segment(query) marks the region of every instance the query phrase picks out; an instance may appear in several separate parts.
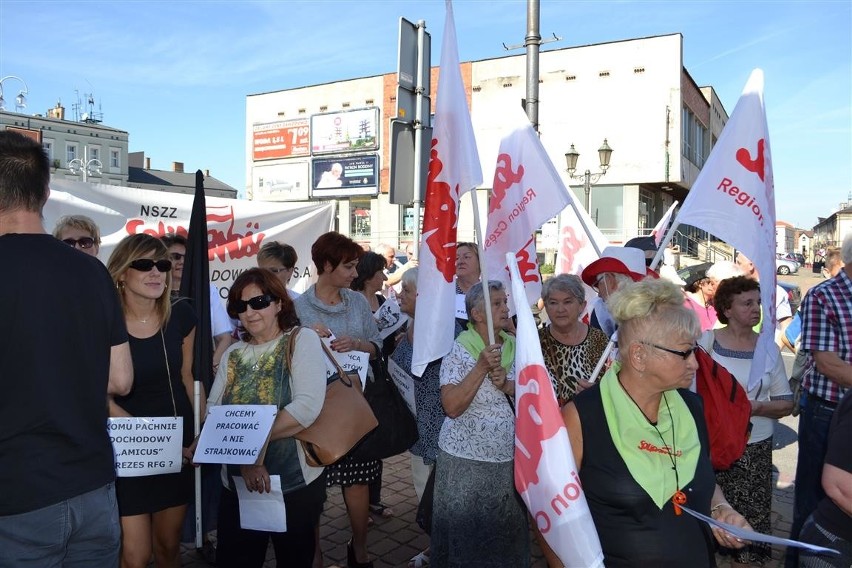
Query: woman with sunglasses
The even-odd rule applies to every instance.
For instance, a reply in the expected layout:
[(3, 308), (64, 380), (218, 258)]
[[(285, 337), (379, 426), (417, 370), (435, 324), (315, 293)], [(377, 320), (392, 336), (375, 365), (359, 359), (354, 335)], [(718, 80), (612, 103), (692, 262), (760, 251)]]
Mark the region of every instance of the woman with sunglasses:
[(91, 218), (81, 215), (68, 215), (60, 218), (57, 222), (53, 231), (53, 236), (72, 247), (92, 256), (97, 257), (101, 241), (100, 238), (100, 231), (97, 225)]
[[(238, 318), (245, 329), (244, 339), (229, 347), (223, 356), (207, 404), (212, 406), (235, 404), (275, 404), (279, 410), (273, 425), (265, 457), (261, 465), (229, 466), (223, 471), (218, 521), (217, 565), (223, 568), (263, 567), (270, 537), (274, 547), (278, 567), (308, 568), (312, 565), (316, 543), (315, 531), (325, 498), (325, 480), (322, 469), (306, 465), (303, 449), (293, 436), (312, 424), (321, 411), (325, 396), (326, 359), (318, 335), (311, 328), (297, 328), (299, 321), (286, 289), (276, 275), (266, 269), (252, 268), (240, 274), (229, 291), (227, 310), (231, 317)], [(286, 513), (286, 533), (273, 533), (241, 529), (239, 503), (235, 483), (242, 483), (251, 492), (270, 492), (272, 476), (279, 477)], [(287, 363), (287, 352), (293, 332), (291, 367)]]
[(183, 468), (180, 472), (138, 477), (119, 477), (116, 486), (122, 533), (121, 566), (126, 567), (146, 567), (153, 553), (157, 567), (180, 566), (180, 536), (186, 508), (193, 492), (193, 471), (189, 463), (192, 438), (193, 412), (190, 395), (193, 389), (192, 358), (196, 318), (188, 302), (171, 303), (170, 290), (172, 265), (165, 246), (155, 237), (145, 234), (136, 234), (124, 238), (114, 249), (107, 266), (120, 296), (128, 332), (134, 372), (134, 384), (130, 394), (109, 400), (110, 417), (177, 417), (182, 419)]
[[(759, 334), (752, 329), (761, 319), (760, 287), (757, 281), (743, 275), (722, 280), (715, 291), (714, 302), (719, 321), (726, 327), (704, 332), (699, 343), (710, 353), (712, 358), (731, 372), (746, 391), (751, 402), (751, 420), (752, 428), (744, 454), (729, 469), (716, 472), (716, 478), (725, 496), (732, 506), (742, 513), (756, 531), (766, 533), (771, 531), (773, 430), (777, 419), (789, 415), (793, 407), (792, 395), (779, 349), (774, 344), (769, 347), (775, 351), (776, 363), (772, 371), (763, 373), (760, 382), (749, 389), (749, 377)], [(770, 547), (765, 544), (754, 544), (740, 550), (724, 550), (725, 555), (733, 555), (733, 566), (765, 564), (770, 558)]]
[(694, 353), (701, 328), (696, 315), (683, 305), (682, 289), (665, 279), (647, 279), (621, 286), (607, 301), (618, 328), (618, 358), (597, 384), (579, 394), (562, 409), (579, 476), (601, 544), (604, 564), (609, 568), (675, 566), (706, 567), (715, 566), (713, 538), (724, 547), (742, 548), (745, 544), (726, 531), (710, 526), (678, 508), (682, 505), (717, 520), (744, 528), (747, 522), (726, 500), (715, 480), (709, 454), (709, 442), (700, 398), (688, 390), (698, 367)]
[[(322, 338), (331, 338), (330, 349), (339, 352), (358, 351), (368, 353), (371, 361), (379, 355), (382, 343), (377, 326), (367, 301), (363, 295), (349, 288), (357, 275), (357, 263), (364, 253), (362, 247), (347, 237), (335, 232), (321, 235), (311, 247), (311, 255), (318, 274), (317, 282), (295, 300), (296, 310), (303, 325), (313, 328)], [(342, 488), (353, 536), (347, 547), (347, 565), (351, 568), (368, 568), (372, 566), (367, 550), (367, 537), (369, 513), (369, 484), (378, 478), (380, 464), (379, 460), (361, 461), (348, 456), (328, 469), (328, 486), (338, 485)]]

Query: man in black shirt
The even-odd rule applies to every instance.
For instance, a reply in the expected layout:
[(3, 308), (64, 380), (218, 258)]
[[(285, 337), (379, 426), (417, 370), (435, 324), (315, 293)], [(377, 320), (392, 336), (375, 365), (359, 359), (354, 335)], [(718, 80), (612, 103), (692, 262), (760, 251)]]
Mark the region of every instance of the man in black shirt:
[(114, 489), (114, 458), (107, 431), (107, 395), (128, 394), (133, 380), (128, 338), (120, 305), (109, 274), (97, 258), (85, 254), (44, 232), (41, 213), (49, 194), (49, 162), (39, 143), (9, 130), (0, 132), (0, 252), (5, 272), (0, 281), (0, 313), (4, 314), (0, 334), (0, 523), (0, 567), (59, 566), (117, 566), (120, 540), (118, 514)]

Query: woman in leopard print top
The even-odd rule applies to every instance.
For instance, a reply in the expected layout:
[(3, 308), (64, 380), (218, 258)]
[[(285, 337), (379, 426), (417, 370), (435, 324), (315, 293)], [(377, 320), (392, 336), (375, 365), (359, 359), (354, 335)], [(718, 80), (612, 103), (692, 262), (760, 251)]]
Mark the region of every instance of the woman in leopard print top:
[(551, 324), (539, 330), (539, 336), (546, 366), (551, 376), (558, 401), (561, 407), (569, 401), (579, 392), (590, 386), (588, 379), (602, 355), (608, 342), (608, 337), (600, 330), (592, 328), (579, 320), (586, 305), (584, 288), (581, 279), (577, 275), (561, 274), (544, 282), (543, 295), (544, 306)]

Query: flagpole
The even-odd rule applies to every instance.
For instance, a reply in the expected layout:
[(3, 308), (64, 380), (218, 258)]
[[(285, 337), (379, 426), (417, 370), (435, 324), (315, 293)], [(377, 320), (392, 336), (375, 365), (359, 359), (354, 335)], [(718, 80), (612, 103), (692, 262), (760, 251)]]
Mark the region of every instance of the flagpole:
[[(583, 216), (578, 209), (576, 204), (575, 199), (571, 199), (569, 204), (572, 208), (586, 235), (591, 235), (591, 233), (588, 226), (585, 222)], [(589, 240), (599, 258), (601, 255), (601, 250), (598, 245), (595, 239), (589, 238)]]
[(664, 237), (659, 246), (650, 266), (651, 269), (656, 269), (662, 257), (664, 251), (673, 238), (676, 229), (679, 225), (676, 217), (672, 222), (670, 230), (665, 233)]
[(495, 341), (493, 326), (493, 319), (491, 311), (490, 291), (485, 253), (482, 247), (483, 240), (477, 194), (477, 190), (475, 187), (470, 193), (473, 207), (474, 219), (474, 226), (479, 253), (478, 254), (480, 266), (480, 280), (482, 284), (484, 297), (486, 321), (488, 330), (489, 345), (493, 345)]

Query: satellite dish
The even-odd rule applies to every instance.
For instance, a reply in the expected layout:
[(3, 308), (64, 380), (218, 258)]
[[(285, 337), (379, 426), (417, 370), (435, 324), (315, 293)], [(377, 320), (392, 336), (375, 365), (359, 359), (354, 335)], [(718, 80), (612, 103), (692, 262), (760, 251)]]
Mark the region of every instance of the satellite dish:
[(81, 117), (82, 121), (86, 122), (89, 118), (89, 114), (86, 112), (84, 112)]

